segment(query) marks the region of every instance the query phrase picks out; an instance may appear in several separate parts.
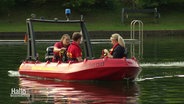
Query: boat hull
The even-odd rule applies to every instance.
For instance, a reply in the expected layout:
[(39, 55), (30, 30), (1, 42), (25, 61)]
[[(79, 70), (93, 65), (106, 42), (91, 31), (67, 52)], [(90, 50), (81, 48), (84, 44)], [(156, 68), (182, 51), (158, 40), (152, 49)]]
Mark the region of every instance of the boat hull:
[(33, 62), (27, 61), (23, 62), (19, 68), (19, 72), (21, 75), (25, 75), (32, 76), (48, 78), (66, 80), (118, 80), (127, 79), (134, 80), (138, 75), (141, 70), (140, 69), (138, 64), (136, 60), (132, 59), (128, 59), (122, 58), (123, 59), (118, 59), (102, 58), (104, 59), (85, 60), (83, 62), (77, 63), (63, 63), (57, 62), (59, 63), (47, 62)]

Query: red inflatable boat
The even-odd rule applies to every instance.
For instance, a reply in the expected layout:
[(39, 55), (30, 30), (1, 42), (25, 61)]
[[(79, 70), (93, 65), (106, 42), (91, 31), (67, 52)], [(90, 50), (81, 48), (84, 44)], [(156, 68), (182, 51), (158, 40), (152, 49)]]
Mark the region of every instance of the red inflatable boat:
[[(90, 40), (88, 32), (85, 26), (85, 24), (83, 20), (68, 20), (70, 19), (64, 20), (53, 20), (39, 19), (35, 19), (29, 18), (31, 19), (27, 19), (27, 29), (28, 29), (27, 33), (28, 37), (27, 58), (20, 66), (19, 68), (19, 72), (21, 75), (32, 76), (48, 78), (51, 78), (65, 80), (118, 80), (127, 79), (134, 80), (138, 75), (141, 70), (135, 58), (128, 59), (124, 58), (120, 59), (113, 59), (105, 57), (106, 58), (98, 59), (94, 59)], [(71, 23), (76, 23), (80, 24), (82, 33), (83, 33), (84, 42), (83, 43), (85, 56), (86, 58), (83, 62), (77, 63), (68, 63), (56, 62), (58, 63), (48, 61), (46, 62), (41, 62), (38, 60), (35, 46), (35, 35), (33, 29), (33, 22), (37, 22), (56, 23), (64, 23), (64, 24), (68, 23), (73, 24)]]
[(122, 58), (123, 59), (118, 59), (102, 58), (104, 59), (85, 60), (83, 62), (77, 63), (65, 63), (41, 62), (32, 62), (26, 61), (22, 63), (19, 69), (19, 73), (25, 75), (31, 76), (35, 76), (49, 78), (54, 78), (64, 80), (121, 80), (126, 78), (127, 79), (131, 79), (131, 80), (135, 79), (138, 74), (140, 70), (136, 60), (132, 59), (128, 59)]

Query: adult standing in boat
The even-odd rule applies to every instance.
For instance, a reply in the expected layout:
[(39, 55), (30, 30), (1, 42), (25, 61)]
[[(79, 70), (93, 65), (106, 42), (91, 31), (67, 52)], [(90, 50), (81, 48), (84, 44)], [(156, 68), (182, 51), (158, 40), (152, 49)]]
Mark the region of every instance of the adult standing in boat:
[(119, 34), (115, 33), (111, 35), (113, 36), (110, 37), (111, 42), (113, 46), (111, 50), (110, 48), (110, 52), (106, 49), (103, 50), (105, 55), (109, 57), (110, 58), (121, 58), (126, 57), (126, 52), (124, 39), (119, 35)]
[(68, 48), (67, 53), (68, 61), (75, 62), (79, 62), (83, 61), (82, 56), (82, 50), (79, 45), (80, 45), (82, 37), (82, 34), (79, 32), (74, 32), (72, 36), (72, 39), (73, 41)]
[(63, 36), (62, 34), (61, 41), (60, 42), (56, 42), (54, 45), (54, 50), (53, 48), (54, 56), (52, 60), (53, 62), (62, 61), (66, 61), (67, 56), (66, 55), (66, 51), (68, 47), (70, 44), (70, 36), (68, 34), (64, 34)]

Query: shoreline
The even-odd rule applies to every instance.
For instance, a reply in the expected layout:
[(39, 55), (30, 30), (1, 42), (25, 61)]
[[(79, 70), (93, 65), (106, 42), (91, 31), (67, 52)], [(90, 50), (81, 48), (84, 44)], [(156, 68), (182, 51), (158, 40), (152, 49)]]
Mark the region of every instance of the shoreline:
[[(161, 36), (171, 36), (169, 35), (173, 36), (177, 35), (178, 36), (184, 36), (184, 30), (152, 30), (148, 31), (150, 30), (147, 30), (143, 31), (144, 36), (158, 36), (156, 35)], [(111, 34), (115, 33), (119, 33), (120, 34), (124, 37), (126, 38), (130, 36), (130, 31), (89, 31), (90, 38), (92, 39), (103, 38), (101, 39), (106, 38), (108, 39), (111, 35)], [(47, 39), (61, 39), (59, 38), (63, 35), (61, 34), (67, 34), (71, 35), (74, 31), (46, 31), (42, 32), (35, 32), (36, 36), (36, 38)], [(26, 33), (27, 32), (0, 32), (0, 37), (1, 41), (3, 39), (24, 39), (24, 37)], [(136, 31), (135, 34), (138, 34), (138, 31)]]

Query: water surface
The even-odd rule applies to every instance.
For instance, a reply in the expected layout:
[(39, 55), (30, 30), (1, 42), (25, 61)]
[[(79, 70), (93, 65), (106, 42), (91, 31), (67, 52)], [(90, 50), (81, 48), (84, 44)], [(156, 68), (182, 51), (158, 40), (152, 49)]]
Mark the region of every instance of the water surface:
[[(0, 103), (3, 104), (46, 104), (86, 104), (99, 104), (103, 103), (116, 104), (176, 104), (184, 104), (184, 89), (183, 91), (184, 83), (183, 84), (184, 77), (184, 49), (183, 45), (184, 43), (182, 36), (167, 36), (165, 37), (145, 37), (144, 42), (144, 59), (139, 62), (142, 68), (142, 71), (138, 78), (135, 82), (131, 83), (124, 82), (120, 81), (101, 81), (73, 82), (69, 82), (56, 80), (32, 79), (20, 78), (17, 72), (19, 66), (26, 56), (27, 49), (25, 44), (17, 45), (19, 44), (0, 45), (0, 76), (1, 74), (0, 83)], [(17, 97), (10, 97), (12, 87), (13, 88), (17, 89), (21, 88), (25, 89), (31, 96)], [(37, 46), (40, 60), (44, 60), (45, 50), (47, 46), (52, 44), (43, 44)], [(94, 45), (95, 57), (99, 57), (102, 49), (107, 47), (109, 48), (112, 46), (110, 45)]]

